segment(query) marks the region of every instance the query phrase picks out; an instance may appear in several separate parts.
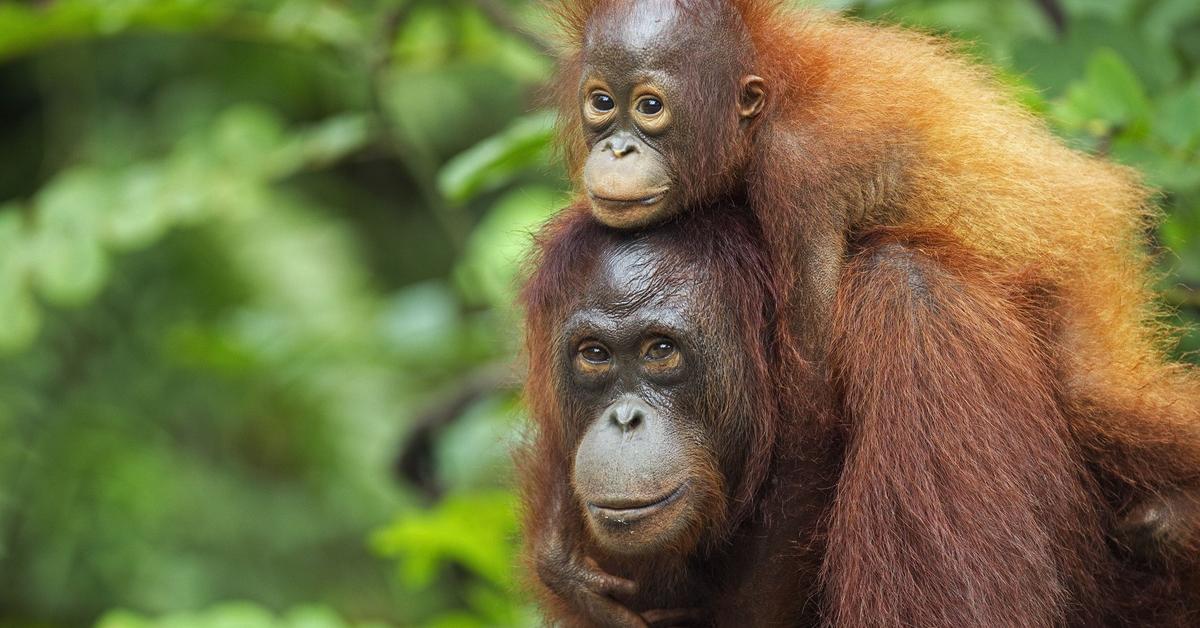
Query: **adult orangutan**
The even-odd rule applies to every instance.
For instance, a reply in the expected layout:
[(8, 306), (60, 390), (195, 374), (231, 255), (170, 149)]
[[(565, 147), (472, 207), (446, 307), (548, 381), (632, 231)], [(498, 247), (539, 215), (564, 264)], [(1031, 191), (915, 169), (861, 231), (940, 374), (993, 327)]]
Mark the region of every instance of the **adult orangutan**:
[[(942, 41), (906, 30), (865, 24), (813, 10), (791, 10), (777, 0), (565, 0), (560, 11), (569, 49), (562, 65), (559, 132), (583, 202), (600, 223), (622, 230), (651, 228), (716, 202), (748, 207), (761, 225), (763, 244), (775, 263), (772, 277), (801, 352), (820, 370), (832, 364), (832, 306), (847, 277), (848, 244), (867, 229), (885, 225), (934, 232), (958, 243), (966, 253), (1013, 274), (1032, 269), (1055, 301), (1055, 393), (1071, 420), (1071, 430), (1113, 504), (1129, 512), (1156, 551), (1184, 552), (1194, 543), (1193, 491), (1200, 482), (1200, 379), (1195, 371), (1165, 358), (1171, 335), (1152, 296), (1143, 235), (1157, 217), (1135, 172), (1068, 148), (1010, 97), (993, 78)], [(881, 338), (882, 329), (867, 330), (864, 338)]]
[[(1033, 272), (1013, 273), (941, 235), (879, 228), (855, 237), (832, 310), (829, 380), (803, 358), (783, 312), (774, 262), (761, 245), (764, 235), (750, 211), (724, 206), (694, 208), (688, 217), (645, 231), (615, 231), (593, 221), (586, 204), (577, 204), (552, 221), (540, 235), (537, 264), (522, 297), (528, 313), (529, 399), (537, 434), (519, 458), (525, 505), (526, 560), (549, 619), (569, 625), (865, 626), (978, 627), (1017, 626), (1193, 626), (1199, 617), (1197, 556), (1144, 554), (1128, 549), (1129, 529), (1146, 528), (1146, 511), (1190, 501), (1153, 502), (1134, 515), (1115, 500), (1128, 486), (1096, 475), (1093, 451), (1078, 447), (1071, 430), (1079, 408), (1064, 401), (1060, 376), (1070, 343), (1060, 319), (1072, 310)], [(1137, 470), (1139, 480), (1170, 491), (1181, 482), (1169, 463)], [(1127, 449), (1156, 446), (1159, 433), (1121, 433)]]

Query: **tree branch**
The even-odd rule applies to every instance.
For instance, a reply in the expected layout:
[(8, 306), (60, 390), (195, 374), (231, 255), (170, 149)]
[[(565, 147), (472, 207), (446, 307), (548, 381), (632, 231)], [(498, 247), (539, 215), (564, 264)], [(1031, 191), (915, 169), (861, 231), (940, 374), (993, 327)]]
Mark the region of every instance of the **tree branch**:
[(513, 371), (513, 364), (507, 360), (485, 364), (469, 373), (417, 415), (408, 434), (405, 438), (395, 464), (396, 474), (414, 485), (427, 497), (435, 501), (444, 491), (436, 475), (434, 452), (434, 444), (440, 434), (462, 416), (469, 407), (489, 394), (517, 389), (520, 383)]
[(1065, 12), (1059, 0), (1036, 0), (1037, 4), (1047, 16), (1055, 30), (1056, 35), (1061, 38), (1066, 32), (1067, 25)]
[(404, 167), (413, 180), (427, 209), (442, 228), (455, 252), (461, 252), (468, 235), (469, 227), (461, 215), (448, 206), (434, 183), (437, 174), (434, 160), (423, 147), (410, 140), (392, 118), (387, 108), (384, 89), (391, 66), (393, 45), (400, 29), (416, 6), (417, 2), (406, 2), (382, 16), (379, 33), (373, 47), (373, 53), (369, 61), (369, 84), (370, 107), (374, 115), (379, 121), (390, 152)]
[(1167, 303), (1176, 308), (1186, 308), (1200, 312), (1200, 289), (1180, 285), (1170, 288), (1164, 293), (1164, 297)]

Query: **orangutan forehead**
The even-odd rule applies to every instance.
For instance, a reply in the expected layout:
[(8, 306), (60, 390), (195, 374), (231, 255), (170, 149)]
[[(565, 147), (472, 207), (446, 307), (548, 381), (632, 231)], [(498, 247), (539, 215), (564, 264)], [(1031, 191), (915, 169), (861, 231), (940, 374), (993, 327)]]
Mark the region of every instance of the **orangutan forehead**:
[(601, 5), (587, 22), (584, 43), (591, 62), (612, 65), (616, 63), (641, 67), (669, 67), (687, 61), (680, 56), (683, 51), (697, 52), (719, 46), (718, 41), (729, 28), (730, 9), (721, 2), (710, 0), (615, 0)]
[(675, 38), (684, 27), (681, 7), (673, 0), (623, 0), (602, 4), (590, 18), (585, 35), (585, 42), (589, 47), (608, 44), (617, 44), (639, 49), (664, 46)]
[(632, 240), (618, 244), (603, 255), (591, 280), (590, 299), (596, 305), (608, 304), (613, 307), (630, 310), (651, 305), (687, 309), (702, 293), (707, 292), (700, 265), (689, 263), (675, 251), (662, 247), (663, 243), (652, 238)]

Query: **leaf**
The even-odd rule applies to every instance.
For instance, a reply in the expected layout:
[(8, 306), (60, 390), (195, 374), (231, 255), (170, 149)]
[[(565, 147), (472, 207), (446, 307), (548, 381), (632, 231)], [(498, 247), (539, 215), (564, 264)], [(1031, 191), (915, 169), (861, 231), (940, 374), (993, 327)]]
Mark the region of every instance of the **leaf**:
[(279, 4), (269, 19), (268, 28), (273, 35), (284, 41), (312, 39), (324, 43), (343, 46), (352, 46), (361, 44), (364, 28), (347, 9), (340, 7), (335, 3), (324, 2), (319, 0), (288, 0)]
[(1066, 97), (1055, 104), (1052, 110), (1059, 122), (1069, 129), (1085, 129), (1097, 136), (1108, 134), (1115, 130), (1136, 135), (1142, 133), (1148, 124), (1150, 116), (1150, 102), (1138, 78), (1119, 55), (1108, 49), (1100, 49), (1090, 59), (1083, 81), (1074, 82), (1068, 89)]
[(1085, 75), (1088, 88), (1095, 102), (1099, 105), (1102, 116), (1109, 120), (1127, 123), (1146, 118), (1149, 114), (1149, 103), (1145, 91), (1138, 78), (1120, 55), (1109, 49), (1101, 49), (1092, 56)]
[(237, 9), (224, 3), (206, 2), (195, 0), (62, 0), (51, 3), (40, 3), (36, 6), (24, 6), (12, 3), (0, 3), (0, 60), (66, 40), (100, 36), (110, 36), (135, 28), (154, 28), (168, 30), (199, 30), (217, 24)]
[(111, 188), (103, 175), (95, 171), (75, 170), (60, 176), (37, 196), (36, 210), (34, 274), (41, 292), (49, 300), (60, 305), (79, 305), (94, 296), (102, 286), (108, 272), (107, 258), (99, 240), (101, 236), (101, 216), (111, 201)]
[(473, 98), (472, 89), (477, 89), (475, 77), (465, 69), (449, 66), (423, 70), (401, 67), (389, 73), (384, 82), (384, 98), (387, 114), (408, 150), (420, 150), (422, 159), (429, 160), (435, 155), (464, 145), (477, 135), (470, 132), (470, 126), (479, 122), (481, 110), (492, 103), (480, 102)]
[(474, 488), (493, 488), (511, 483), (511, 453), (519, 444), (521, 430), (514, 425), (518, 415), (510, 398), (492, 395), (467, 407), (439, 438), (435, 446), (436, 475), (444, 486), (451, 490), (464, 490)]
[[(554, 71), (554, 61), (540, 52), (523, 39), (516, 37), (506, 29), (498, 27), (477, 8), (460, 12), (459, 27), (460, 47), (459, 54), (471, 61), (490, 65), (516, 82), (534, 87), (541, 85)], [(534, 3), (509, 4), (513, 22), (527, 33), (545, 33), (554, 31), (554, 26), (544, 22), (549, 19), (548, 12)]]
[[(309, 605), (289, 610), (281, 620), (265, 607), (251, 602), (223, 602), (203, 610), (175, 612), (155, 617), (147, 617), (125, 610), (115, 610), (102, 615), (95, 628), (345, 628), (351, 625), (343, 620), (333, 609), (325, 606)], [(363, 628), (370, 624), (357, 624)]]
[(1156, 44), (1164, 46), (1171, 45), (1175, 33), (1184, 25), (1200, 20), (1200, 3), (1195, 0), (1164, 0), (1151, 4), (1143, 21), (1142, 29), (1150, 40)]
[(516, 281), (521, 264), (532, 241), (532, 234), (558, 209), (566, 205), (567, 199), (561, 191), (543, 186), (525, 186), (517, 189), (498, 200), (471, 234), (462, 259), (456, 270), (456, 278), (468, 300), (473, 303), (484, 303), (500, 309), (508, 308), (515, 301)]
[(1148, 182), (1153, 186), (1177, 192), (1188, 192), (1200, 189), (1200, 169), (1190, 162), (1168, 155), (1144, 142), (1132, 141), (1118, 141), (1113, 143), (1111, 151), (1114, 158), (1123, 163), (1135, 166), (1145, 173)]
[(359, 149), (371, 139), (371, 127), (369, 117), (363, 114), (347, 113), (330, 118), (310, 128), (293, 133), (271, 158), (271, 171), (276, 177), (290, 174), (301, 168), (317, 168), (334, 162)]
[(245, 175), (263, 172), (269, 168), (268, 157), (281, 147), (284, 136), (283, 125), (277, 114), (266, 108), (256, 105), (240, 105), (229, 108), (218, 118), (212, 131), (212, 145), (220, 160)]
[(462, 564), (500, 588), (507, 589), (513, 585), (514, 536), (517, 528), (515, 497), (501, 490), (475, 493), (461, 493), (449, 496), (431, 510), (406, 512), (390, 525), (373, 535), (371, 545), (379, 554), (401, 559), (401, 571), (407, 586), (418, 589), (429, 585), (434, 574), (433, 569), (438, 562), (449, 560)]
[(117, 248), (128, 249), (141, 248), (157, 240), (171, 224), (170, 206), (165, 178), (161, 168), (156, 164), (143, 164), (128, 169), (119, 179), (115, 198), (106, 212), (104, 230), (108, 243)]
[(265, 608), (249, 602), (225, 602), (204, 611), (195, 625), (199, 628), (272, 628), (277, 625), (271, 612)]
[(1180, 63), (1171, 48), (1148, 43), (1140, 32), (1124, 24), (1088, 17), (1071, 21), (1065, 40), (1050, 40), (1042, 38), (1023, 38), (1013, 46), (1013, 64), (1016, 71), (1028, 75), (1032, 81), (1052, 97), (1061, 96), (1072, 83), (1076, 81), (1093, 59), (1098, 50), (1105, 48), (1116, 52), (1153, 91), (1176, 82), (1181, 73)]
[(413, 6), (409, 17), (401, 27), (394, 42), (393, 51), (396, 62), (405, 66), (425, 69), (439, 66), (448, 60), (453, 51), (454, 39), (452, 16), (447, 6), (434, 3), (418, 3)]
[(449, 161), (438, 175), (438, 187), (451, 202), (462, 203), (482, 192), (496, 189), (512, 180), (522, 171), (545, 163), (549, 148), (553, 138), (554, 113), (545, 111), (519, 118), (502, 132), (483, 141)]
[(1170, 94), (1159, 99), (1153, 121), (1153, 129), (1156, 137), (1175, 148), (1186, 151), (1200, 147), (1200, 80), (1195, 80), (1185, 89)]
[(444, 283), (431, 281), (406, 287), (388, 302), (380, 316), (379, 336), (405, 358), (420, 361), (443, 357), (447, 349), (453, 346), (460, 323), (459, 304), (454, 294)]
[(305, 606), (293, 610), (288, 613), (282, 625), (288, 628), (344, 628), (348, 625), (331, 609), (323, 606)]
[(1103, 2), (1093, 2), (1089, 0), (1067, 0), (1064, 4), (1070, 15), (1074, 17), (1094, 16), (1101, 17), (1112, 23), (1122, 24), (1130, 22), (1140, 0), (1107, 0)]
[(0, 60), (67, 40), (116, 35), (135, 30), (147, 30), (196, 32), (224, 27), (241, 38), (249, 36), (278, 41), (296, 47), (309, 47), (316, 43), (348, 48), (360, 47), (369, 27), (350, 10), (322, 0), (285, 0), (265, 12), (262, 1), (248, 0), (217, 2), (202, 0), (60, 0), (31, 6), (0, 3)]
[(23, 222), (20, 208), (12, 204), (0, 207), (0, 351), (7, 352), (23, 348), (34, 338), (40, 326), (40, 315), (27, 288), (28, 272), (26, 242), (28, 237)]

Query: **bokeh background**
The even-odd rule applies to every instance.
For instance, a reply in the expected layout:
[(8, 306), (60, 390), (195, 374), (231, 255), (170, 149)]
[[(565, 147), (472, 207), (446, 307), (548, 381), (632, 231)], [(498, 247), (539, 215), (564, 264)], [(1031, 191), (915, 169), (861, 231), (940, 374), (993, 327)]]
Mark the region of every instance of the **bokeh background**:
[[(538, 4), (503, 0), (0, 0), (0, 626), (330, 627), (371, 622), (408, 626), (536, 625), (537, 615), (516, 589), (516, 525), (507, 449), (523, 432), (518, 396), (520, 313), (513, 309), (515, 277), (531, 231), (565, 201), (565, 180), (549, 146), (552, 120), (538, 96), (552, 76), (550, 24)], [(1195, 0), (874, 0), (824, 2), (863, 17), (904, 23), (963, 40), (1073, 145), (1140, 167), (1161, 191), (1166, 220), (1148, 239), (1160, 251), (1163, 297), (1184, 323), (1200, 314), (1200, 6)], [(1181, 357), (1200, 346), (1194, 332), (1179, 347)]]

